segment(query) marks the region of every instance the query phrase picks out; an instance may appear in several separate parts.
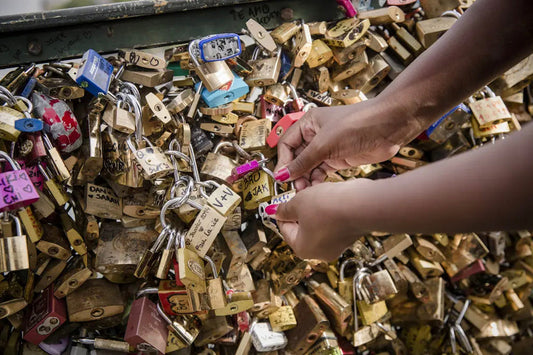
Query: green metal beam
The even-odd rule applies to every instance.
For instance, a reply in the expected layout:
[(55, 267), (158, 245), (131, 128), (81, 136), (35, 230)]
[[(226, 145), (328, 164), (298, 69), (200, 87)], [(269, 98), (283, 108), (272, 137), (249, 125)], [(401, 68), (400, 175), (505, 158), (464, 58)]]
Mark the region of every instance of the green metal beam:
[[(47, 62), (53, 60), (80, 57), (89, 47), (101, 53), (111, 53), (120, 48), (143, 48), (160, 46), (184, 42), (213, 33), (232, 32), (240, 32), (249, 18), (253, 18), (267, 28), (273, 28), (283, 22), (281, 15), (283, 9), (292, 9), (295, 19), (303, 19), (308, 22), (312, 21), (331, 20), (339, 18), (340, 14), (333, 0), (294, 0), (250, 1), (226, 0), (210, 1), (170, 0), (165, 2), (157, 1), (140, 1), (141, 7), (123, 6), (128, 3), (114, 4), (114, 6), (96, 6), (56, 11), (39, 15), (31, 14), (21, 16), (0, 17), (0, 68), (10, 67), (35, 62)], [(165, 7), (154, 5), (165, 3)]]

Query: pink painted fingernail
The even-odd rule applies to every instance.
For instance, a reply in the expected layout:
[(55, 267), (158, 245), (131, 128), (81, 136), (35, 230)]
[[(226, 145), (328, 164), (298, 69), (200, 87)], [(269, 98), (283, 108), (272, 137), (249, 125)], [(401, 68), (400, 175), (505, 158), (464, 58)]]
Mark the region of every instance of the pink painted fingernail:
[(275, 179), (280, 182), (284, 182), (290, 178), (290, 173), (288, 169), (289, 168), (284, 167), (274, 174)]
[(279, 205), (277, 204), (272, 204), (274, 205), (270, 205), (265, 208), (265, 212), (269, 215), (271, 216), (276, 214), (277, 210)]

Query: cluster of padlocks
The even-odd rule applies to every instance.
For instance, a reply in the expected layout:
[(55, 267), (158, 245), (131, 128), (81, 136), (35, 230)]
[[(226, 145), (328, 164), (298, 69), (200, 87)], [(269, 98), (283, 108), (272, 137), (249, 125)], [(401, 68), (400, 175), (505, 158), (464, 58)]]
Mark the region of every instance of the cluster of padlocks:
[[(89, 49), (82, 59), (14, 69), (0, 81), (1, 194), (0, 283), (0, 347), (7, 354), (107, 354), (106, 350), (148, 354), (314, 354), (495, 354), (524, 353), (533, 346), (530, 327), (533, 317), (530, 296), (533, 285), (532, 237), (529, 231), (447, 235), (370, 234), (361, 238), (333, 263), (298, 258), (284, 241), (274, 221), (264, 213), (265, 205), (289, 201), (296, 193), (291, 185), (276, 182), (273, 175), (278, 141), (285, 131), (313, 107), (355, 104), (377, 94), (451, 26), (471, 2), (435, 1), (391, 1), (383, 8), (355, 13), (349, 1), (337, 1), (347, 7), (347, 18), (333, 23), (296, 21), (284, 23), (270, 32), (250, 18), (242, 34), (216, 34), (165, 50), (164, 56), (127, 48), (106, 59)], [(532, 118), (528, 85), (533, 75), (533, 60), (531, 56), (436, 122), (427, 131), (387, 162), (356, 167), (329, 175), (327, 181), (339, 182), (355, 178), (384, 179), (498, 140)]]

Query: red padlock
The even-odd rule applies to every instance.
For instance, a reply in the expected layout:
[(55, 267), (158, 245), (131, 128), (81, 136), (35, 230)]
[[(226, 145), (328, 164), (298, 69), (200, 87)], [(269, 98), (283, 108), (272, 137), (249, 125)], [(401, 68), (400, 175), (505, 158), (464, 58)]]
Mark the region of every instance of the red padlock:
[(482, 261), (483, 260), (477, 259), (475, 262), (456, 273), (451, 279), (452, 283), (454, 283), (458, 282), (463, 279), (467, 278), (478, 273), (485, 272), (485, 267)]
[(53, 294), (53, 286), (50, 286), (41, 293), (32, 303), (27, 310), (24, 325), (24, 335), (23, 339), (33, 344), (37, 345), (46, 339), (62, 325), (67, 321), (67, 313), (65, 300), (55, 298)]
[(145, 343), (149, 344), (162, 354), (164, 354), (166, 349), (168, 334), (167, 324), (158, 313), (156, 304), (151, 301), (146, 297), (142, 297), (135, 300), (132, 304), (130, 313), (124, 338), (124, 340), (133, 346)]
[(199, 295), (189, 290), (184, 286), (176, 286), (172, 280), (160, 280), (158, 293), (161, 306), (165, 313), (169, 315), (174, 315), (194, 313), (201, 310)]
[(50, 133), (56, 145), (61, 152), (69, 153), (79, 148), (82, 143), (82, 138), (81, 129), (77, 120), (73, 113), (67, 104), (63, 101), (37, 92), (32, 92), (32, 101), (36, 115), (43, 118), (45, 131)]
[(305, 115), (305, 112), (295, 112), (286, 115), (277, 123), (271, 131), (266, 141), (268, 145), (272, 148), (276, 147), (282, 135), (296, 122)]

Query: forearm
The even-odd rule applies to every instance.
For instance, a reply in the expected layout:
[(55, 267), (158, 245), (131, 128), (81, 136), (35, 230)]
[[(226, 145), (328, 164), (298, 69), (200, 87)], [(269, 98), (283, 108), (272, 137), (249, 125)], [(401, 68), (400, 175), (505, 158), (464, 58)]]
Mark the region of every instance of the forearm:
[(493, 80), (533, 51), (533, 3), (528, 0), (503, 1), (499, 0), (478, 0), (454, 25), (448, 32), (418, 58), (385, 90), (380, 94), (380, 98), (386, 103), (405, 113), (406, 126), (391, 137), (391, 141), (405, 143), (409, 142), (441, 116), (483, 86)]
[(361, 187), (357, 185), (357, 180), (351, 182), (353, 189), (343, 202), (345, 206), (346, 220), (354, 224), (354, 228), (372, 231), (419, 233), (431, 233), (440, 232), (453, 233), (479, 231), (528, 229), (533, 227), (533, 163), (531, 157), (533, 150), (533, 125), (529, 125), (521, 131), (495, 144), (462, 154), (456, 157), (441, 161), (394, 178), (376, 181)]

